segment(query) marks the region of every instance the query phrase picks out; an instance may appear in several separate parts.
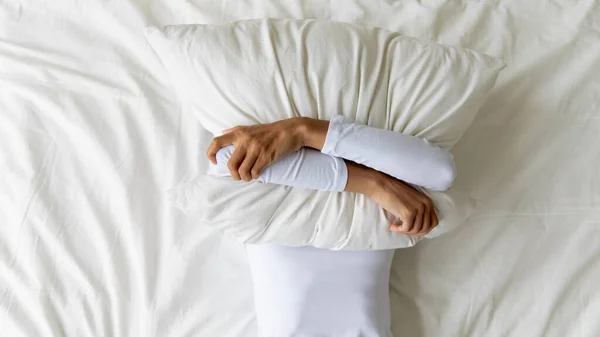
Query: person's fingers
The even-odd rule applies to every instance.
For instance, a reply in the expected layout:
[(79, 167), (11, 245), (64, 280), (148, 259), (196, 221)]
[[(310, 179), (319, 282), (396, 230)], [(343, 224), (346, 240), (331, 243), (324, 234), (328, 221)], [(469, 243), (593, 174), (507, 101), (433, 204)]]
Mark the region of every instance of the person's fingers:
[(425, 215), (429, 220), (429, 225), (427, 229), (424, 226), (418, 236), (423, 236), (429, 234), (438, 224), (438, 220), (433, 203), (430, 201), (426, 203), (427, 210)]
[(215, 165), (217, 164), (216, 155), (218, 151), (220, 148), (218, 140), (216, 138), (211, 141), (211, 142), (208, 149), (207, 150), (206, 154), (211, 163)]
[(231, 175), (234, 180), (240, 180), (241, 178), (239, 174), (239, 168), (245, 157), (246, 153), (245, 149), (237, 147), (234, 151), (229, 160), (227, 165)]
[(398, 217), (394, 216), (390, 218), (388, 218), (388, 230), (392, 232), (397, 232), (399, 233), (402, 222)]
[(424, 207), (424, 205), (417, 205), (416, 208), (415, 212), (416, 212), (414, 219), (413, 225), (409, 233), (413, 235), (417, 234), (420, 232), (423, 225)]
[(402, 224), (400, 228), (400, 231), (404, 232), (409, 233), (412, 231), (414, 225), (415, 219), (417, 215), (415, 211), (413, 210), (408, 210), (404, 212), (404, 214)]
[(241, 178), (243, 180), (249, 183), (252, 179), (251, 169), (253, 168), (258, 157), (258, 154), (254, 152), (250, 153), (246, 153), (244, 160), (240, 166), (238, 171)]
[(437, 211), (436, 213), (435, 207), (432, 206), (432, 229), (438, 226), (439, 222), (439, 220), (437, 216)]
[(417, 237), (421, 237), (426, 235), (433, 229), (431, 228), (427, 228), (425, 224), (427, 222), (432, 220), (428, 220), (426, 219), (431, 219), (430, 214), (429, 216), (426, 212), (424, 215), (424, 219), (423, 226), (419, 232), (415, 234), (411, 233), (406, 234), (412, 236)]
[(207, 151), (207, 156), (212, 163), (216, 165), (217, 163), (216, 159), (216, 155), (220, 148), (224, 147), (225, 146), (233, 144), (234, 138), (232, 134), (228, 134), (226, 135), (220, 136), (213, 139)]
[(259, 156), (253, 166), (251, 170), (251, 173), (252, 179), (258, 179), (264, 169), (268, 164), (268, 159), (267, 159), (263, 156)]
[(426, 204), (425, 208), (426, 206), (423, 216), (423, 222), (422, 227), (419, 233), (419, 234), (424, 235), (428, 233), (431, 229), (431, 220), (432, 222), (431, 214), (431, 210)]
[(403, 226), (402, 228), (403, 222), (399, 221), (400, 222), (390, 224), (389, 229), (390, 231), (395, 232), (401, 234), (407, 234), (407, 232), (403, 230)]

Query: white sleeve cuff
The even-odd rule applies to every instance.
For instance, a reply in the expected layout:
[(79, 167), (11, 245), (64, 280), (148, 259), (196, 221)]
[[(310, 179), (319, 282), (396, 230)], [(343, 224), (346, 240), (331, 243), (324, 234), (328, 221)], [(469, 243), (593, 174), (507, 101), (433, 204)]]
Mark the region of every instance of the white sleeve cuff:
[(344, 191), (347, 184), (348, 178), (348, 171), (347, 166), (343, 158), (334, 157), (336, 162), (336, 167), (335, 172), (339, 173), (334, 179), (334, 183), (331, 187), (331, 191), (335, 191), (340, 192)]
[(330, 155), (335, 156), (336, 151), (335, 151), (337, 144), (341, 137), (341, 135), (343, 128), (344, 116), (335, 114), (330, 120), (328, 129), (325, 141), (323, 147), (321, 151), (322, 153)]

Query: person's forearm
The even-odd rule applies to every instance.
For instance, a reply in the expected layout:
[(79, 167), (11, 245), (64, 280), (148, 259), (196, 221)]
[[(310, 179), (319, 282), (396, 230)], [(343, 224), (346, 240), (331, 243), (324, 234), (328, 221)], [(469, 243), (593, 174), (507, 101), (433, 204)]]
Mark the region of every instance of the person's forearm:
[[(297, 152), (267, 167), (258, 179), (259, 182), (318, 190), (335, 191), (343, 191), (363, 194), (369, 196), (373, 194), (384, 175), (375, 170), (353, 162), (332, 157), (311, 149), (306, 149)], [(217, 154), (217, 164), (211, 167), (208, 174), (216, 176), (230, 176), (227, 166), (227, 162), (234, 148), (230, 146), (221, 149)]]
[[(342, 159), (323, 154), (318, 151), (313, 149), (304, 148), (293, 153), (265, 168), (256, 181), (264, 183), (282, 185), (316, 190), (333, 191), (342, 192), (346, 186), (348, 178), (348, 171), (346, 163)], [(217, 164), (210, 167), (209, 171), (209, 175), (220, 176), (231, 176), (227, 166), (229, 160), (234, 150), (233, 146), (228, 146), (218, 150), (216, 158)]]
[(340, 116), (334, 116), (330, 122), (326, 121), (304, 118), (299, 118), (297, 122), (300, 136), (303, 140), (304, 145), (320, 150), (324, 153), (368, 166), (405, 182), (435, 190), (444, 190), (450, 187), (454, 179), (456, 173), (452, 155), (446, 151), (420, 138), (392, 131), (374, 128), (346, 121)]
[(381, 178), (382, 173), (368, 167), (347, 160), (345, 161), (348, 172), (347, 182), (344, 191), (363, 194), (368, 196), (372, 196), (376, 189)]
[[(330, 122), (307, 118), (295, 118), (287, 121), (287, 133), (300, 141), (299, 146), (313, 148), (299, 151), (268, 166), (258, 180), (263, 182), (321, 190), (342, 191), (346, 183), (346, 165), (342, 159), (364, 165), (365, 167), (350, 165), (349, 170), (353, 170), (359, 178), (349, 182), (348, 188), (359, 193), (364, 172), (367, 167), (408, 183), (436, 190), (443, 190), (448, 188), (454, 178), (455, 171), (452, 157), (449, 153), (422, 139), (400, 133), (378, 129), (343, 121), (339, 116)], [(223, 170), (218, 175), (230, 175), (227, 165), (233, 150), (233, 145), (218, 151), (222, 157), (218, 166)], [(323, 154), (319, 153), (315, 150), (322, 150)]]

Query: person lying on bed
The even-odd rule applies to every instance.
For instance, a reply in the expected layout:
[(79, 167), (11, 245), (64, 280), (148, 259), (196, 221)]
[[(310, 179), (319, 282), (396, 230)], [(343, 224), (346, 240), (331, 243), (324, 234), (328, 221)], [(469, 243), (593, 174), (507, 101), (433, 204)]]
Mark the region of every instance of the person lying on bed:
[[(431, 200), (409, 184), (439, 191), (447, 190), (454, 180), (456, 171), (452, 155), (425, 140), (400, 133), (365, 126), (347, 121), (338, 114), (329, 121), (304, 118), (293, 118), (269, 124), (236, 127), (225, 131), (222, 136), (214, 138), (207, 152), (212, 164), (208, 174), (220, 176), (230, 176), (236, 180), (253, 181), (327, 191), (345, 191), (365, 194), (397, 219), (388, 229), (399, 234), (423, 236), (437, 226), (438, 220)], [(268, 244), (247, 246), (254, 284), (256, 313), (260, 336), (292, 336), (300, 332), (304, 335), (349, 336), (390, 336), (389, 277), (393, 250), (371, 251), (333, 251), (311, 247), (290, 247)]]

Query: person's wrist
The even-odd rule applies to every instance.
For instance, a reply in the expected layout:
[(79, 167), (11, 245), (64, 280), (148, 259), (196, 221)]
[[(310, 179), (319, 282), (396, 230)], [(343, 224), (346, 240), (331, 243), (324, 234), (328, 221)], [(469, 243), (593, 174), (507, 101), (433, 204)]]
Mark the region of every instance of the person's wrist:
[(296, 150), (297, 150), (305, 146), (305, 134), (307, 131), (306, 120), (305, 122), (304, 117), (293, 117), (286, 121), (292, 126), (286, 130), (292, 135), (294, 141)]
[(297, 121), (296, 120), (297, 126), (297, 134), (303, 147), (308, 147), (316, 149), (321, 150), (325, 141), (329, 124), (328, 121), (321, 120), (304, 117), (299, 117)]
[(348, 182), (345, 191), (363, 194), (369, 197), (373, 197), (384, 185), (385, 176), (380, 172), (362, 165), (350, 161), (346, 161), (348, 172)]
[(372, 197), (380, 191), (383, 187), (385, 183), (386, 176), (380, 172), (373, 169), (372, 170), (368, 176), (367, 191), (366, 195), (370, 197)]
[(307, 118), (303, 117), (294, 117), (296, 118), (292, 118), (293, 128), (293, 132), (295, 136), (295, 137), (300, 145), (300, 147), (302, 147), (306, 146), (306, 142), (308, 130), (309, 127), (307, 122)]

